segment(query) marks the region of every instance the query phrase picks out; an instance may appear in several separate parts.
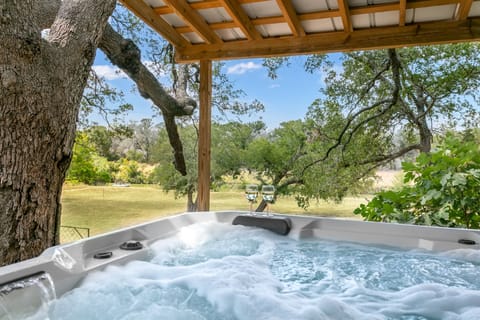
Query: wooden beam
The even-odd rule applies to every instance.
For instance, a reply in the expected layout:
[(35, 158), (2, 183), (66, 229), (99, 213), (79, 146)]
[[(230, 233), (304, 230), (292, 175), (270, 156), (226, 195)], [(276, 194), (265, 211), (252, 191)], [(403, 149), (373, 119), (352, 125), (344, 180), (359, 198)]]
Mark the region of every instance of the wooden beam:
[(188, 24), (193, 28), (195, 32), (201, 36), (207, 43), (212, 44), (217, 44), (223, 42), (221, 38), (213, 31), (209, 27), (207, 23), (203, 17), (197, 11), (192, 9), (189, 4), (186, 0), (163, 0), (167, 5), (174, 9), (175, 13), (179, 16)]
[(211, 106), (212, 84), (212, 64), (211, 60), (200, 60), (200, 82), (199, 95), (200, 109), (198, 155), (198, 188), (197, 207), (198, 211), (209, 211), (210, 207), (210, 194), (211, 156)]
[(397, 27), (387, 27), (357, 30), (353, 32), (334, 32), (320, 33), (303, 37), (273, 38), (260, 41), (232, 41), (220, 46), (197, 45), (191, 46), (186, 50), (177, 50), (177, 61), (189, 62), (204, 59), (218, 60), (277, 56), (282, 56), (303, 54), (326, 53), (360, 50), (380, 49), (396, 47), (475, 41), (480, 41), (480, 18), (471, 18), (463, 21), (444, 21)]
[(243, 31), (246, 37), (250, 40), (258, 40), (262, 39), (262, 35), (258, 31), (252, 23), (250, 19), (241, 6), (238, 1), (232, 0), (219, 0), (222, 4), (227, 12), (230, 16), (237, 24), (239, 28)]
[(295, 9), (293, 6), (292, 2), (289, 0), (277, 0), (277, 3), (281, 11), (291, 30), (293, 35), (296, 36), (305, 36), (305, 32), (301, 23), (298, 17)]
[(406, 10), (407, 0), (400, 0), (399, 3), (399, 26), (405, 26), (406, 20)]
[(366, 14), (382, 12), (391, 11), (396, 11), (400, 8), (399, 7), (397, 3), (391, 3), (387, 4), (383, 4), (371, 5), (359, 7), (350, 8), (350, 14), (353, 15)]
[(177, 48), (183, 48), (189, 45), (189, 42), (184, 38), (171, 26), (165, 21), (158, 16), (151, 7), (147, 5), (144, 1), (130, 0), (120, 0), (121, 3), (128, 9), (143, 20), (147, 24), (151, 27), (163, 37)]
[(407, 1), (407, 9), (423, 8), (427, 7), (431, 7), (444, 5), (455, 4), (461, 1), (459, 0), (413, 0), (415, 1), (409, 0), (411, 1)]
[(343, 31), (348, 33), (353, 31), (353, 26), (350, 19), (350, 11), (348, 3), (348, 0), (338, 0), (338, 4), (339, 10), (341, 16), (344, 29), (345, 30)]
[[(189, 3), (190, 7), (195, 10), (217, 8), (221, 7), (221, 6), (218, 1), (219, 0), (203, 0), (205, 1)], [(167, 5), (159, 7), (157, 7), (153, 8), (155, 12), (159, 15), (163, 15), (175, 13), (174, 9), (171, 7)]]
[(284, 16), (274, 16), (270, 17), (266, 17), (250, 19), (254, 26), (255, 25), (275, 24), (278, 23), (286, 23), (287, 21)]
[(464, 20), (468, 18), (468, 15), (471, 9), (471, 8), (473, 1), (474, 0), (461, 0), (459, 4), (458, 13), (457, 11), (456, 19), (459, 20)]
[(316, 12), (307, 13), (299, 14), (298, 16), (300, 20), (309, 20), (324, 19), (337, 17), (341, 15), (340, 11), (336, 9), (332, 10), (328, 10)]

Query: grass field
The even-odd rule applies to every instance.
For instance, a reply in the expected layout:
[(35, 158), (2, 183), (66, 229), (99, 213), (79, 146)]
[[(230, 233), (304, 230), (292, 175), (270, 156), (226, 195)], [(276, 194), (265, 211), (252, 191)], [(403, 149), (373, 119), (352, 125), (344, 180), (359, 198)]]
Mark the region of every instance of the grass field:
[[(62, 225), (90, 228), (90, 235), (94, 235), (156, 219), (173, 214), (184, 212), (186, 207), (186, 198), (175, 199), (173, 193), (166, 193), (158, 186), (147, 185), (124, 187), (102, 186), (74, 186), (66, 185), (63, 190), (62, 203)], [(276, 203), (270, 208), (272, 212), (300, 214), (357, 218), (352, 212), (360, 203), (367, 202), (362, 198), (346, 198), (342, 203), (338, 204), (327, 202), (313, 203), (308, 211), (298, 208), (293, 198), (280, 197)], [(249, 211), (249, 206), (242, 192), (212, 192), (211, 197), (211, 210), (236, 210)], [(63, 243), (67, 240), (62, 238)]]

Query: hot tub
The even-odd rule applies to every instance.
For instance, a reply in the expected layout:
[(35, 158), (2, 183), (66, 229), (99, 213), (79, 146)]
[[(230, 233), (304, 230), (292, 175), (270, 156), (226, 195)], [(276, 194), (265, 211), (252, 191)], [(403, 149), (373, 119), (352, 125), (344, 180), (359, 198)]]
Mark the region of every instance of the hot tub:
[(424, 252), (442, 252), (467, 250), (469, 255), (479, 255), (480, 231), (394, 224), (375, 223), (342, 219), (285, 215), (261, 216), (255, 217), (246, 212), (219, 212), (185, 213), (75, 242), (50, 248), (37, 258), (0, 268), (0, 320), (9, 319), (22, 319), (34, 315), (39, 309), (48, 307), (49, 302), (63, 295), (79, 285), (86, 275), (113, 265), (123, 265), (132, 261), (142, 261), (149, 258), (152, 244), (159, 240), (168, 238), (178, 233), (182, 228), (202, 223), (215, 222), (231, 225), (233, 223), (254, 226), (258, 217), (260, 227), (270, 229), (268, 220), (288, 222), (288, 231), (282, 230), (279, 234), (289, 233), (285, 239), (316, 239), (393, 247), (409, 250), (418, 250)]

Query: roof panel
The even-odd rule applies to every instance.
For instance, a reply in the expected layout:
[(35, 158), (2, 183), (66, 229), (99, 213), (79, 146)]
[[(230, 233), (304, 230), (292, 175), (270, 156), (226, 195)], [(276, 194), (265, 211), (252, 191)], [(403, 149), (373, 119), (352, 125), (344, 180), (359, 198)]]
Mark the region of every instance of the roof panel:
[[(334, 9), (330, 6), (329, 1), (325, 0), (314, 1), (310, 0), (292, 0), (292, 3), (298, 14), (299, 13), (307, 13), (320, 11), (324, 11), (332, 9)], [(330, 2), (335, 2), (336, 7), (335, 8), (335, 10), (338, 6), (335, 0), (330, 0)]]
[(374, 14), (375, 22), (375, 27), (395, 26), (399, 24), (399, 12), (397, 11), (387, 11), (385, 12), (379, 12)]
[(183, 33), (182, 36), (187, 40), (193, 44), (198, 44), (205, 43), (204, 41), (197, 33), (193, 32), (189, 32), (187, 33)]
[(270, 0), (268, 1), (256, 2), (243, 4), (242, 6), (245, 11), (250, 18), (256, 18), (271, 17), (280, 16), (282, 13), (275, 0)]
[(328, 0), (326, 1), (328, 6), (330, 10), (335, 10), (339, 8), (337, 0)]
[(413, 23), (414, 16), (415, 10), (413, 9), (407, 9), (406, 12), (405, 22), (406, 24), (410, 24)]
[(243, 33), (240, 28), (232, 28), (230, 29), (225, 29), (215, 30), (215, 31), (220, 38), (225, 41), (244, 40), (248, 38), (243, 34)]
[(302, 25), (306, 33), (330, 32), (335, 31), (335, 27), (331, 18), (327, 18), (329, 19), (324, 19), (310, 20), (302, 21)]
[(335, 25), (335, 30), (343, 31), (344, 29), (343, 23), (341, 17), (336, 17), (332, 19), (333, 21), (334, 27)]
[(287, 23), (278, 23), (274, 24), (266, 24), (259, 26), (257, 26), (257, 30), (261, 33), (263, 37), (276, 37), (283, 36), (292, 35), (292, 33)]
[(230, 22), (234, 20), (229, 16), (229, 15), (225, 9), (221, 7), (217, 8), (213, 8), (205, 9), (198, 10), (198, 11), (203, 18), (209, 23)]
[(183, 27), (187, 25), (184, 20), (180, 18), (180, 17), (173, 13), (171, 14), (161, 15), (162, 18), (169, 24), (174, 27)]
[(367, 6), (369, 3), (369, 1), (365, 0), (348, 0), (349, 7), (360, 7)]
[(371, 19), (371, 15), (369, 14), (359, 14), (351, 17), (351, 22), (353, 26), (354, 29), (361, 29), (370, 28), (372, 24)]
[(469, 13), (468, 17), (479, 17), (480, 15), (480, 1), (474, 1), (472, 4), (471, 9)]
[(422, 22), (437, 21), (448, 20), (454, 18), (456, 12), (457, 4), (448, 4), (450, 5), (445, 5), (429, 7), (421, 8), (416, 8), (414, 14), (414, 18), (413, 22), (416, 23)]

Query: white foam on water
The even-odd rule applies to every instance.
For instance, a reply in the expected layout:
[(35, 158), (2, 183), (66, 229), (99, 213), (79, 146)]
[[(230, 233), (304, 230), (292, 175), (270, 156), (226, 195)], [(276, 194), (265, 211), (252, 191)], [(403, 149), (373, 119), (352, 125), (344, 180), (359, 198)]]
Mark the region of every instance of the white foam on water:
[[(162, 240), (152, 245), (152, 261), (134, 261), (122, 267), (108, 266), (105, 271), (89, 274), (81, 285), (53, 303), (46, 318), (53, 319), (131, 319), (206, 320), (345, 319), (467, 319), (480, 319), (480, 265), (460, 259), (473, 253), (461, 252), (453, 256), (456, 260), (415, 252), (408, 252), (321, 241), (298, 241), (275, 235), (263, 230), (215, 223), (205, 223), (184, 228), (174, 237)], [(432, 275), (438, 275), (441, 279), (435, 280)]]
[(480, 264), (480, 250), (466, 249), (455, 249), (457, 250), (452, 250), (441, 253), (439, 254), (441, 255), (450, 258), (463, 260), (471, 262), (478, 264)]

